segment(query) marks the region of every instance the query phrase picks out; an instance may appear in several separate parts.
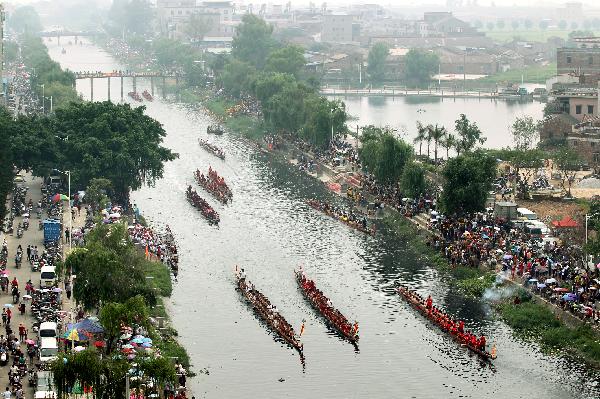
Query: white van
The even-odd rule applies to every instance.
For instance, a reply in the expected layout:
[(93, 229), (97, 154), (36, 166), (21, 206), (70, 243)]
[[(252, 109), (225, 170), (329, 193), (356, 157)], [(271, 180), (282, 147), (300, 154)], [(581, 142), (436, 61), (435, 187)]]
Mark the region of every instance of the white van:
[(58, 347), (56, 338), (50, 337), (45, 338), (41, 338), (40, 353), (39, 358), (41, 363), (45, 363), (50, 362), (58, 358)]
[(53, 266), (45, 266), (41, 268), (40, 275), (40, 287), (43, 288), (49, 288), (53, 286), (56, 282), (56, 276), (55, 267)]
[(57, 323), (53, 322), (44, 322), (42, 323), (41, 323), (38, 331), (38, 335), (40, 339), (49, 338), (57, 338)]
[(536, 220), (538, 219), (537, 214), (530, 210), (526, 208), (517, 208), (517, 213), (518, 219), (523, 220)]

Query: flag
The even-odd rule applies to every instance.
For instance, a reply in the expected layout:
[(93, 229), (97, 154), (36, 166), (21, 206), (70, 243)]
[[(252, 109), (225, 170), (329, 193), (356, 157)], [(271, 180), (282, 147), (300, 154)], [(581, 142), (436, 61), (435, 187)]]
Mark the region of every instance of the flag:
[(300, 331), (300, 336), (302, 336), (305, 329), (305, 320), (303, 320)]
[(147, 260), (149, 257), (149, 248), (147, 244), (145, 250), (145, 256)]

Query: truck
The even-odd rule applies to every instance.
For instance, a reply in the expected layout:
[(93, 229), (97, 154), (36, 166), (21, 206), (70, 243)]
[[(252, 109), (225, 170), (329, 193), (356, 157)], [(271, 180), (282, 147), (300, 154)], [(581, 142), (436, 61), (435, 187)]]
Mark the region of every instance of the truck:
[(61, 237), (61, 224), (59, 220), (53, 219), (47, 219), (43, 221), (44, 239), (44, 243), (47, 243), (59, 241)]

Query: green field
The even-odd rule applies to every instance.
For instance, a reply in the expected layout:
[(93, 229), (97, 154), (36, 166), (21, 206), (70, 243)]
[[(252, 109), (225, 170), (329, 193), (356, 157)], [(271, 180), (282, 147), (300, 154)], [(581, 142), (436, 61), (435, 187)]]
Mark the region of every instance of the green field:
[(527, 67), (520, 69), (513, 69), (500, 73), (476, 80), (475, 82), (500, 84), (505, 83), (520, 83), (522, 78), (525, 83), (538, 83), (542, 84), (546, 82), (547, 79), (556, 75), (556, 63), (551, 63), (545, 66), (537, 66)]

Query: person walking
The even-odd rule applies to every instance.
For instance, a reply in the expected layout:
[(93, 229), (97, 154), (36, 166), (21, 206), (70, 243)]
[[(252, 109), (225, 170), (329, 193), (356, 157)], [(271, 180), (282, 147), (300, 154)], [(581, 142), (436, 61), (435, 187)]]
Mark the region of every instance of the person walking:
[(2, 313), (2, 324), (5, 325), (6, 325), (7, 321), (7, 315), (6, 308), (3, 308)]
[(31, 261), (31, 247), (29, 244), (27, 247), (27, 255), (28, 261)]
[(68, 243), (70, 242), (70, 232), (68, 228), (66, 228), (65, 231), (65, 242)]
[(12, 316), (12, 312), (9, 307), (7, 310), (6, 308), (7, 320), (6, 324), (9, 325), (10, 325), (11, 320)]
[(71, 291), (72, 293), (70, 280), (67, 280), (65, 283), (65, 288), (67, 299), (70, 300), (71, 296)]

